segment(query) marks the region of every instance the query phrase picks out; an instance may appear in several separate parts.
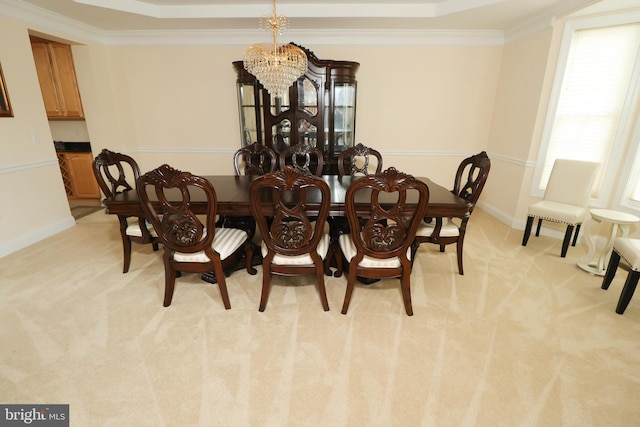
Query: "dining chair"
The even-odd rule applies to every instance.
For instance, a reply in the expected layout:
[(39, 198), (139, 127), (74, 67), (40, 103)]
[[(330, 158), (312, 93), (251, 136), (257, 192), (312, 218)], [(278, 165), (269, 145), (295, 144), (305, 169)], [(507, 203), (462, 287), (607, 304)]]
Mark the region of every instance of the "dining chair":
[[(133, 186), (140, 175), (140, 170), (136, 161), (131, 156), (104, 149), (93, 160), (93, 172), (100, 189), (107, 199), (124, 192), (135, 191)], [(143, 216), (118, 215), (120, 232), (123, 245), (123, 273), (128, 273), (131, 261), (132, 242), (144, 244), (151, 244), (154, 251), (158, 251), (158, 240), (155, 231), (147, 222)]]
[(297, 169), (301, 169), (318, 176), (322, 175), (324, 160), (323, 154), (319, 149), (303, 143), (301, 143), (288, 147), (279, 153), (279, 166), (281, 170), (288, 165), (292, 166)]
[[(381, 153), (372, 148), (359, 143), (358, 144), (340, 153), (338, 157), (338, 176), (365, 176), (382, 172), (383, 162)], [(338, 241), (340, 235), (349, 233), (349, 224), (346, 216), (330, 216), (328, 220), (330, 227), (330, 231), (331, 242), (327, 259), (325, 274), (331, 277), (332, 273), (330, 267), (335, 266), (337, 270), (333, 274), (336, 277), (340, 277), (343, 273), (342, 257), (339, 246)]]
[(615, 240), (610, 259), (602, 283), (601, 288), (607, 290), (614, 278), (621, 259), (625, 260), (629, 267), (629, 271), (619, 298), (615, 312), (619, 314), (623, 314), (632, 298), (640, 278), (640, 239), (624, 237), (620, 237)]
[[(331, 203), (329, 185), (322, 179), (302, 170), (287, 165), (282, 170), (266, 174), (254, 180), (250, 185), (250, 206), (257, 223), (262, 240), (261, 251), (263, 258), (263, 283), (259, 311), (263, 312), (267, 304), (273, 274), (287, 276), (315, 274), (319, 294), (324, 311), (329, 310), (324, 281), (324, 261), (329, 247), (329, 235), (323, 231)], [(319, 198), (312, 208), (308, 205), (310, 193)], [(313, 212), (313, 219), (308, 216), (309, 212)]]
[(266, 173), (275, 171), (278, 167), (278, 159), (274, 150), (257, 142), (255, 142), (250, 145), (242, 147), (235, 152), (233, 161), (236, 175), (253, 175), (258, 176)]
[[(233, 158), (234, 168), (236, 176), (246, 175), (253, 176), (258, 176), (275, 171), (278, 167), (278, 157), (274, 150), (261, 144), (255, 142), (252, 144), (241, 148), (236, 151)], [(249, 233), (250, 239), (254, 237), (256, 229), (255, 219), (251, 216), (219, 216), (216, 226), (223, 227), (239, 228), (245, 230)]]
[[(251, 265), (252, 255), (252, 248), (247, 231), (233, 228), (216, 228), (217, 199), (215, 189), (209, 181), (199, 176), (177, 170), (165, 164), (139, 177), (136, 188), (143, 208), (164, 247), (165, 291), (163, 306), (167, 307), (171, 304), (174, 291), (176, 276), (183, 271), (202, 273), (214, 271), (225, 308), (231, 308), (225, 280), (225, 270), (236, 265), (244, 256), (246, 260), (246, 268), (249, 275), (258, 273)], [(202, 220), (193, 211), (190, 200), (206, 200), (207, 210)]]
[(528, 216), (523, 236), (522, 246), (526, 246), (530, 235), (534, 218), (538, 217), (538, 221), (535, 236), (539, 236), (540, 231), (543, 220), (566, 224), (566, 229), (561, 251), (561, 258), (566, 256), (570, 241), (572, 246), (576, 245), (581, 225), (588, 215), (587, 204), (592, 191), (599, 163), (565, 159), (556, 159), (552, 168), (547, 186), (545, 190), (543, 200), (532, 204), (528, 209)]
[[(345, 198), (345, 208), (351, 230), (351, 234), (344, 234), (339, 237), (340, 250), (348, 263), (348, 281), (342, 311), (342, 315), (347, 313), (357, 277), (372, 278), (400, 278), (401, 288), (406, 315), (413, 316), (411, 299), (410, 278), (412, 267), (412, 246), (418, 226), (425, 214), (428, 205), (429, 193), (428, 185), (421, 181), (392, 167), (378, 174), (364, 177), (353, 182), (347, 190)], [(407, 208), (407, 199), (411, 192), (417, 193), (417, 203), (414, 210)], [(366, 208), (355, 204), (359, 197), (365, 197), (370, 202)]]
[(457, 262), (459, 274), (464, 276), (463, 261), (463, 246), (468, 222), (483, 189), (489, 174), (491, 163), (486, 151), (477, 154), (464, 159), (459, 165), (455, 177), (452, 193), (467, 201), (470, 206), (466, 217), (459, 219), (436, 217), (438, 218), (425, 218), (418, 228), (415, 239), (418, 244), (427, 242), (439, 245), (440, 252), (444, 252), (446, 245), (456, 243)]
[(346, 175), (355, 176), (363, 176), (380, 173), (382, 171), (383, 161), (381, 153), (373, 148), (366, 146), (359, 142), (358, 144), (348, 149), (341, 152), (338, 157), (338, 175), (341, 177)]

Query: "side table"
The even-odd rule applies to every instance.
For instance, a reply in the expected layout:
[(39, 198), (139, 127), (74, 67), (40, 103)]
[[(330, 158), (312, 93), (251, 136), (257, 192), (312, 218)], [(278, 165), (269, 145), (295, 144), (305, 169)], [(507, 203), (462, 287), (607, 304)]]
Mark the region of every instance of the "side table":
[[(585, 232), (586, 242), (588, 246), (588, 253), (578, 261), (578, 266), (589, 273), (600, 276), (604, 276), (608, 262), (613, 246), (615, 240), (618, 236), (620, 230), (622, 238), (628, 236), (629, 230), (629, 225), (640, 221), (637, 216), (623, 212), (607, 209), (591, 209), (590, 212), (592, 220), (587, 222)], [(594, 236), (592, 230), (593, 226), (602, 223), (611, 223), (611, 233), (607, 240), (600, 236)]]

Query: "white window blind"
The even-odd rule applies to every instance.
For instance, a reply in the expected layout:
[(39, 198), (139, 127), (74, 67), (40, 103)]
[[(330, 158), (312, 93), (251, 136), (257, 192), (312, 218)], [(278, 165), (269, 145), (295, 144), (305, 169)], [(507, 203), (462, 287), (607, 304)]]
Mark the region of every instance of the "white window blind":
[[(538, 181), (538, 190), (545, 190), (554, 160), (564, 158), (599, 162), (601, 165), (592, 196), (597, 197), (600, 190), (611, 191), (601, 187), (605, 176), (622, 168), (611, 154), (617, 145), (623, 143), (621, 136), (624, 132), (620, 125), (628, 125), (628, 118), (631, 114), (633, 100), (628, 99), (639, 73), (636, 67), (640, 44), (640, 23), (607, 27), (587, 28), (573, 31), (560, 88), (556, 91), (555, 110), (551, 109), (552, 119), (546, 126), (551, 126), (543, 156), (544, 160)], [(640, 200), (640, 184), (633, 192)]]

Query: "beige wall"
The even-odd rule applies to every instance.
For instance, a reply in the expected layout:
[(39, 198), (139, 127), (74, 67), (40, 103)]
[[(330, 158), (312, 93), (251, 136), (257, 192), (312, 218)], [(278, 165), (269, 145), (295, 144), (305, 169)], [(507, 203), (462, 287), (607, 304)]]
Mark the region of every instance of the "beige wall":
[(6, 86), (14, 114), (14, 118), (0, 117), (0, 201), (0, 256), (38, 241), (73, 225), (55, 153), (40, 91), (26, 28), (23, 24), (0, 17), (0, 60), (5, 78)]
[[(494, 163), (483, 198), (484, 207), (505, 222), (512, 223), (521, 208), (520, 193), (528, 180), (527, 160), (530, 156), (545, 70), (551, 30), (502, 46), (437, 46), (308, 46), (318, 57), (357, 61), (361, 64), (358, 74), (357, 142), (375, 147), (383, 153), (386, 166), (394, 166), (412, 174), (427, 176), (446, 186), (451, 186), (457, 164), (468, 155), (487, 149)], [(244, 46), (105, 46), (76, 39), (65, 34), (52, 35), (75, 43), (73, 50), (89, 136), (95, 154), (103, 148), (127, 152), (135, 157), (144, 171), (165, 163), (200, 174), (232, 173), (231, 157), (240, 142), (234, 72), (230, 62), (241, 59)], [(12, 194), (16, 207), (0, 206), (4, 231), (0, 255), (24, 246), (30, 236), (63, 229), (72, 224), (40, 95), (28, 39), (28, 29), (24, 24), (0, 18), (0, 55), (16, 117), (12, 119), (0, 119), (0, 181), (2, 195)], [(33, 131), (40, 135), (40, 144), (30, 142)]]

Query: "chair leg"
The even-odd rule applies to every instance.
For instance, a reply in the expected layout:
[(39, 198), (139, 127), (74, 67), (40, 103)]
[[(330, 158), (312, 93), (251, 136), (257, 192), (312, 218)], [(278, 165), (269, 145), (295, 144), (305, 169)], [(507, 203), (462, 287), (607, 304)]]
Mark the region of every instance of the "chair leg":
[(334, 253), (334, 257), (336, 265), (336, 270), (334, 273), (334, 277), (341, 277), (343, 273), (343, 256), (340, 248), (339, 245), (337, 245)]
[(572, 243), (572, 246), (576, 246), (578, 238), (578, 237), (580, 230), (581, 224), (577, 224), (576, 227)]
[(316, 278), (322, 306), (325, 311), (329, 311), (329, 307), (327, 298), (325, 285), (324, 280), (324, 267), (322, 263), (316, 267)]
[(125, 234), (122, 235), (123, 247), (123, 273), (127, 273), (129, 271), (131, 260), (132, 244), (131, 240), (129, 236)]
[(533, 216), (528, 216), (523, 236), (522, 245), (522, 246), (526, 246), (528, 242), (530, 235), (534, 218)]
[(566, 231), (562, 246), (561, 257), (566, 257), (566, 255), (571, 239), (571, 237), (573, 233), (574, 226), (572, 225), (568, 225)]
[(411, 298), (410, 279), (411, 270), (405, 267), (401, 276), (401, 288), (406, 314), (411, 317), (413, 314)]
[(169, 250), (165, 248), (163, 259), (165, 267), (165, 292), (163, 306), (167, 307), (171, 304), (174, 291), (176, 276), (176, 272), (171, 265), (171, 254)]
[(626, 280), (618, 302), (616, 309), (616, 313), (623, 314), (629, 303), (633, 295), (640, 277), (640, 271), (631, 270), (628, 275)]
[(230, 301), (226, 284), (225, 274), (221, 264), (215, 264), (215, 272), (217, 281), (225, 309), (228, 310), (231, 308)]
[(344, 299), (343, 306), (341, 312), (343, 314), (347, 314), (351, 298), (354, 288), (356, 280), (356, 275), (357, 265), (350, 264), (349, 268), (348, 277), (348, 281)]
[(260, 313), (265, 311), (266, 307), (270, 289), (271, 274), (270, 267), (270, 262), (268, 263), (263, 263), (263, 282), (262, 287), (261, 298), (259, 308)]
[(335, 258), (335, 251), (333, 242), (330, 242), (328, 250), (326, 256), (323, 263), (324, 263), (324, 272), (327, 276), (331, 276), (334, 274), (333, 273), (330, 267), (331, 267), (331, 263)]
[(601, 287), (601, 289), (607, 290), (609, 287), (615, 275), (621, 258), (619, 254), (614, 250), (611, 255)]
[(245, 248), (246, 266), (247, 272), (251, 275), (255, 275), (257, 274), (257, 270), (253, 267), (253, 244), (251, 240), (249, 238), (245, 244)]
[(458, 238), (456, 245), (457, 249), (457, 258), (459, 274), (464, 276), (463, 263), (463, 252), (464, 234), (461, 234)]
[(543, 219), (539, 217), (536, 229), (536, 234), (535, 232), (536, 237), (539, 237), (540, 232)]

